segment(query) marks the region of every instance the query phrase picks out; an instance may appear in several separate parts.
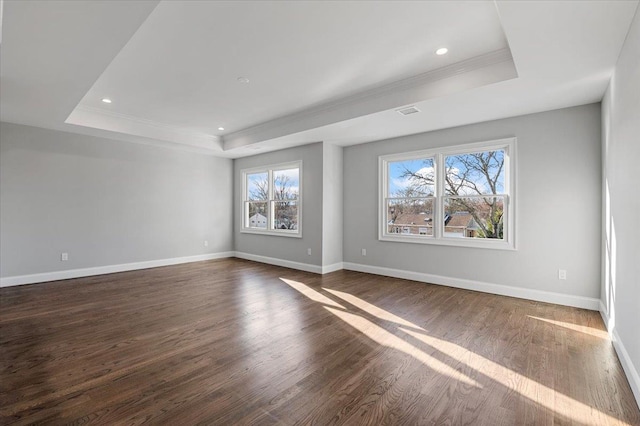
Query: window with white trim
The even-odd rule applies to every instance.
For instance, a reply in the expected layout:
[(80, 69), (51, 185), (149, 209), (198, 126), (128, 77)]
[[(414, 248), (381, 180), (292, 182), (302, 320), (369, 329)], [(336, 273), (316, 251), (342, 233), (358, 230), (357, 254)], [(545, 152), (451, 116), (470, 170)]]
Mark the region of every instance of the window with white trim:
[(242, 232), (300, 237), (301, 233), (300, 213), (301, 201), (301, 178), (302, 162), (289, 163), (244, 170), (242, 171), (243, 187)]
[(506, 249), (515, 249), (515, 137), (501, 140), (382, 156), (379, 158), (380, 192), (380, 219), (379, 240), (390, 241)]

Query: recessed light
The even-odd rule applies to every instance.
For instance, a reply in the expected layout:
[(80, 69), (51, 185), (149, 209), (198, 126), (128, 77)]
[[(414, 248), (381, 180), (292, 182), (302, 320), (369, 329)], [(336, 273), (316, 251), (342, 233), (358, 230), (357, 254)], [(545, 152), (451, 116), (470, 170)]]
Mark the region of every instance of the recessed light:
[(249, 83), (249, 79), (245, 77), (238, 77), (237, 80), (238, 82), (246, 84), (247, 83)]
[(103, 98), (101, 101), (104, 103), (110, 104), (111, 102), (112, 104), (112, 100), (107, 98)]
[(218, 130), (223, 131), (225, 130), (224, 127), (218, 127)]
[(437, 49), (435, 53), (438, 55), (443, 55), (447, 53), (448, 51), (448, 49), (444, 47)]

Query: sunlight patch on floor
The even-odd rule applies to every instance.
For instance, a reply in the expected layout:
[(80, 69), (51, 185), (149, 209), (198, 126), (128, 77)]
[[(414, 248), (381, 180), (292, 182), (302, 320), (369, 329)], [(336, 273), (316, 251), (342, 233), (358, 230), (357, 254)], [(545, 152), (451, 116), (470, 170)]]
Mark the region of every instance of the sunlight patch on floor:
[(346, 309), (345, 307), (339, 304), (331, 299), (312, 289), (306, 285), (297, 281), (292, 280), (284, 278), (280, 278), (281, 282), (282, 281), (310, 299), (316, 302), (321, 303), (325, 305)]
[(512, 389), (528, 399), (552, 411), (567, 417), (580, 424), (587, 425), (618, 424), (629, 425), (592, 407), (574, 399), (510, 369), (488, 359), (456, 344), (405, 328), (399, 329), (420, 341), (457, 360), (467, 359), (466, 363), (472, 368), (480, 372), (508, 389)]
[[(434, 358), (407, 342), (399, 338), (383, 328), (357, 314), (351, 313), (343, 306), (304, 284), (290, 279), (279, 278), (284, 282), (310, 299), (323, 304), (324, 308), (375, 342), (382, 346), (397, 350), (413, 357), (435, 371), (472, 386), (480, 388), (482, 386), (472, 379), (444, 363)], [(411, 323), (359, 299), (352, 295), (348, 303), (355, 302), (361, 306), (369, 308), (373, 307), (371, 315), (381, 315), (398, 320), (409, 327), (419, 329), (421, 328)]]
[(324, 306), (326, 309), (370, 339), (382, 346), (397, 350), (410, 356), (421, 362), (431, 369), (440, 374), (442, 374), (464, 383), (479, 388), (483, 388), (479, 383), (446, 364), (431, 356), (381, 327), (366, 319), (358, 315)]
[(351, 294), (327, 288), (322, 289), (366, 312), (380, 319), (387, 321), (421, 330), (425, 331), (423, 328), (416, 325), (385, 310), (369, 303)]
[(528, 317), (537, 320), (541, 321), (574, 331), (605, 339), (609, 338), (607, 331), (594, 328), (586, 326), (579, 325), (566, 322), (554, 320), (528, 315)]

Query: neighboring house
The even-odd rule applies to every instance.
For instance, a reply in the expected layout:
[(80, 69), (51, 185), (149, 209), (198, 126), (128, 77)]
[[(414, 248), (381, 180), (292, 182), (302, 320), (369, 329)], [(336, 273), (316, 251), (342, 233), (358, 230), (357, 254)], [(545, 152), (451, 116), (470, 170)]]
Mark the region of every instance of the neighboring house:
[(466, 237), (473, 238), (477, 236), (477, 232), (480, 228), (478, 224), (469, 212), (456, 212), (450, 215), (445, 215), (445, 226), (444, 235), (448, 237)]
[[(422, 235), (433, 235), (432, 215), (425, 213), (418, 214), (401, 214), (394, 220), (389, 222), (389, 229), (391, 233)], [(445, 236), (450, 237), (464, 237), (473, 238), (477, 236), (477, 233), (480, 228), (478, 224), (469, 212), (456, 212), (450, 215), (448, 213), (445, 217)]]
[(257, 213), (255, 214), (249, 218), (249, 227), (266, 228), (267, 226), (267, 217), (259, 213)]
[(395, 233), (407, 234), (424, 235), (433, 235), (433, 231), (432, 216), (425, 213), (421, 213), (417, 214), (399, 214), (397, 218), (389, 223), (390, 232)]

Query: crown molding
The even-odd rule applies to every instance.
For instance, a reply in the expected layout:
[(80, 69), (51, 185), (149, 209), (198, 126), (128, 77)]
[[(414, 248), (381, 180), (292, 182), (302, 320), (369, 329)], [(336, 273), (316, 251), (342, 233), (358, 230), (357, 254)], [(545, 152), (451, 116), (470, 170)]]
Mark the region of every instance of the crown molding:
[(96, 128), (115, 132), (126, 133), (168, 141), (183, 145), (211, 150), (217, 152), (222, 151), (222, 139), (218, 136), (200, 132), (190, 131), (181, 127), (132, 115), (84, 105), (78, 105), (64, 123)]
[(218, 136), (200, 132), (196, 132), (190, 131), (178, 126), (173, 125), (128, 114), (121, 113), (101, 108), (82, 105), (78, 105), (77, 109), (83, 111), (108, 116), (119, 119), (126, 120), (165, 130), (170, 130), (176, 133), (185, 135), (186, 136), (194, 136), (212, 139), (217, 139)]

